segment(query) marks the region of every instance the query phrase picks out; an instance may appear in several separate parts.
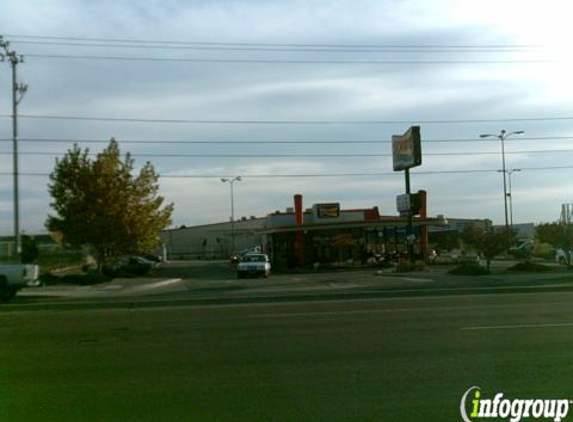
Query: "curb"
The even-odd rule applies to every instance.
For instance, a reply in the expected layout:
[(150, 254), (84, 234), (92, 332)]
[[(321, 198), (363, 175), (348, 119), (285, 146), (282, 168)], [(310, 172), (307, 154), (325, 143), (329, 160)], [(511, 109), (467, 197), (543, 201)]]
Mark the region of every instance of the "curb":
[(2, 306), (0, 310), (11, 312), (43, 310), (64, 310), (99, 309), (142, 309), (166, 307), (186, 307), (220, 305), (238, 305), (249, 304), (299, 302), (350, 300), (386, 298), (421, 297), (466, 295), (501, 294), (556, 292), (573, 291), (573, 284), (563, 284), (524, 286), (471, 287), (461, 288), (453, 288), (395, 289), (375, 291), (320, 293), (298, 294), (279, 296), (210, 297), (185, 299), (149, 300), (113, 300), (102, 302), (95, 302), (88, 300), (72, 302), (46, 303), (30, 303), (8, 304)]

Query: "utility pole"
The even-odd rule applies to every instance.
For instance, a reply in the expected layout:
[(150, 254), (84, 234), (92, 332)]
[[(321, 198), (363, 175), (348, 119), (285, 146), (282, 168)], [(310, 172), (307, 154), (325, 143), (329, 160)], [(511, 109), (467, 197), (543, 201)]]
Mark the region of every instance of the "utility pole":
[(23, 56), (19, 55), (14, 51), (10, 49), (9, 43), (0, 36), (0, 46), (4, 51), (2, 54), (0, 51), (0, 61), (7, 59), (10, 63), (12, 70), (12, 98), (13, 120), (13, 185), (14, 207), (14, 254), (19, 261), (21, 249), (20, 242), (19, 204), (19, 180), (18, 157), (18, 106), (27, 90), (27, 85), (18, 83), (17, 74), (17, 65), (23, 62)]

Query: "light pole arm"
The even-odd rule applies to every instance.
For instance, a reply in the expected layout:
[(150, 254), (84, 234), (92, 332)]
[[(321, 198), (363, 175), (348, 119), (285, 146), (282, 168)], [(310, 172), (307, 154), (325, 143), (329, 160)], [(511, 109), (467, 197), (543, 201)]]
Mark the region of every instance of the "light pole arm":
[[(516, 131), (508, 133), (504, 130), (501, 130), (499, 134), (494, 134), (490, 133), (480, 134), (480, 138), (484, 138), (495, 137), (499, 139), (501, 144), (502, 165), (503, 181), (503, 187), (504, 209), (505, 224), (506, 230), (509, 228), (508, 209), (508, 201), (507, 180), (506, 173), (508, 173), (506, 169), (505, 154), (505, 148), (504, 141), (509, 137), (515, 135), (519, 135), (524, 133), (524, 131)], [(509, 174), (510, 182), (511, 184), (511, 174)], [(510, 187), (510, 193), (511, 191), (511, 185)]]

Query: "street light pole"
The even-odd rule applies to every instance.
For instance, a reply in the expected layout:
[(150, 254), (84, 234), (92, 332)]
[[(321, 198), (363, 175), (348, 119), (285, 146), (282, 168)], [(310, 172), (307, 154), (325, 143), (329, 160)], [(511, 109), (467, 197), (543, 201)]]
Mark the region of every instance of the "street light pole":
[[(513, 228), (513, 218), (512, 197), (512, 174), (515, 172), (519, 172), (522, 170), (520, 169), (509, 169), (511, 170), (506, 170), (506, 174), (508, 175), (508, 191), (506, 196), (509, 198), (509, 222), (510, 228)], [(498, 170), (499, 173), (503, 172), (503, 170)]]
[(512, 196), (512, 174), (515, 172), (519, 172), (522, 170), (520, 169), (510, 169), (512, 170), (507, 170), (509, 186), (509, 190), (508, 194), (509, 198), (510, 216), (510, 226), (513, 230), (513, 214), (512, 201), (513, 203)]
[(508, 133), (503, 129), (499, 134), (481, 134), (479, 138), (497, 137), (501, 142), (502, 163), (503, 183), (504, 212), (505, 214), (505, 226), (507, 231), (509, 228), (508, 207), (507, 198), (506, 172), (505, 157), (505, 152), (504, 141), (509, 137), (515, 135), (523, 134), (525, 131), (516, 131)]
[(233, 254), (235, 251), (235, 230), (234, 207), (234, 183), (237, 181), (241, 181), (241, 176), (237, 176), (231, 179), (227, 178), (221, 178), (222, 183), (229, 183), (230, 187), (231, 203), (231, 227), (232, 245), (232, 249), (231, 253)]

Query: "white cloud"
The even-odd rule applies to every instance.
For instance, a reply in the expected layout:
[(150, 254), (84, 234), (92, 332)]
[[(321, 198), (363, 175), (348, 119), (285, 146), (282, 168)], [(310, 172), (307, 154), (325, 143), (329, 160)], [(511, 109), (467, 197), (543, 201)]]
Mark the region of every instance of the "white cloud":
[[(389, 144), (242, 144), (246, 141), (282, 141), (389, 140), (394, 133), (404, 133), (410, 121), (571, 116), (573, 96), (569, 52), (571, 6), (564, 2), (534, 3), (490, 0), (390, 1), (217, 1), (76, 2), (61, 0), (50, 2), (26, 0), (6, 3), (0, 22), (5, 33), (188, 41), (302, 44), (468, 45), (543, 44), (544, 48), (521, 53), (372, 53), (273, 52), (146, 50), (91, 50), (69, 46), (43, 46), (12, 43), (21, 53), (102, 54), (171, 57), (253, 58), (320, 60), (487, 60), (558, 59), (560, 63), (364, 65), (222, 64), (44, 60), (31, 57), (19, 67), (21, 79), (31, 87), (20, 106), (21, 114), (51, 114), (169, 119), (268, 120), (400, 120), (408, 123), (389, 125), (212, 125), (61, 121), (20, 119), (21, 137), (139, 140), (236, 141), (232, 144), (122, 144), (122, 150), (142, 154), (174, 154), (180, 157), (150, 157), (161, 174), (241, 174), (391, 173), (390, 157), (328, 158), (315, 157), (267, 158), (182, 157), (183, 154), (389, 154)], [(424, 153), (456, 152), (456, 156), (425, 156), (423, 166), (412, 171), (415, 189), (428, 189), (433, 209), (447, 215), (500, 218), (500, 176), (495, 173), (420, 175), (416, 172), (500, 168), (499, 143), (424, 144)], [(401, 174), (376, 177), (306, 178), (247, 178), (237, 186), (237, 215), (258, 215), (291, 205), (293, 193), (302, 192), (309, 203), (334, 200), (350, 207), (380, 206), (384, 213), (394, 213), (394, 197), (404, 188)], [(177, 224), (205, 223), (229, 218), (229, 189), (217, 179), (161, 179), (162, 194), (176, 205)], [(480, 133), (522, 129), (531, 137), (570, 136), (570, 121), (521, 122), (485, 122), (423, 125), (423, 139), (475, 139)], [(556, 188), (561, 173), (548, 171), (530, 178), (525, 170), (518, 178), (536, 193), (527, 198), (527, 209), (519, 209), (521, 219), (538, 220), (553, 215), (556, 203), (567, 202), (567, 186)], [(31, 200), (23, 209), (23, 220), (28, 227), (41, 228), (48, 208), (47, 178), (22, 176), (22, 196)], [(508, 167), (541, 167), (569, 164), (571, 155), (565, 154), (507, 154)], [(0, 177), (0, 231), (10, 231), (12, 200), (10, 175)], [(21, 172), (51, 172), (54, 156), (21, 156)], [(3, 65), (0, 80), (0, 114), (10, 115), (10, 69)], [(63, 154), (70, 144), (21, 143), (21, 150)], [(549, 148), (555, 141), (506, 144), (508, 151)], [(0, 138), (11, 138), (10, 119), (0, 119)], [(11, 172), (11, 157), (0, 156), (1, 172)], [(558, 148), (569, 149), (571, 144), (564, 139)], [(515, 192), (525, 197), (527, 189), (519, 186)], [(94, 152), (105, 146), (89, 144)], [(3, 150), (11, 151), (11, 143), (4, 143)], [(137, 165), (147, 158), (138, 156)]]

